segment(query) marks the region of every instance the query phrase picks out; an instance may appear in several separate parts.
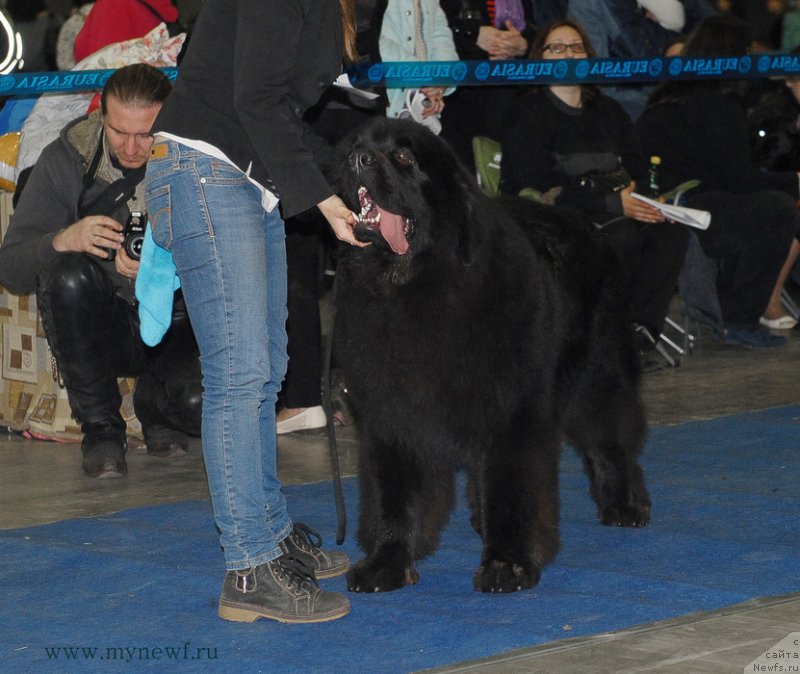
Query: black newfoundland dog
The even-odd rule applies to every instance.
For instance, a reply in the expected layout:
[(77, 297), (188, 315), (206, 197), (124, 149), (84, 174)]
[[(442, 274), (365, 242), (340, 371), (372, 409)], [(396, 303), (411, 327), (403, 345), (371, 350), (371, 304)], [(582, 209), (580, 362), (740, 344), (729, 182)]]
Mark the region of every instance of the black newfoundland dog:
[(456, 470), (467, 468), (473, 525), (483, 539), (483, 554), (473, 580), (475, 589), (487, 592), (510, 592), (534, 586), (559, 547), (559, 445), (566, 439), (581, 452), (602, 523), (612, 526), (644, 526), (650, 519), (650, 501), (636, 457), (642, 448), (646, 426), (638, 390), (638, 365), (632, 335), (615, 293), (610, 264), (591, 232), (563, 218), (553, 209), (517, 199), (501, 206), (487, 199), (444, 142), (414, 122), (380, 119), (367, 125), (345, 140), (341, 158), (340, 195), (359, 216), (355, 235), (372, 246), (350, 249), (340, 262), (335, 341), (337, 361), (345, 376), (364, 435), (360, 459), (360, 509), (358, 539), (366, 554), (347, 574), (350, 591), (390, 591), (419, 580), (414, 563), (434, 551), (454, 504)]

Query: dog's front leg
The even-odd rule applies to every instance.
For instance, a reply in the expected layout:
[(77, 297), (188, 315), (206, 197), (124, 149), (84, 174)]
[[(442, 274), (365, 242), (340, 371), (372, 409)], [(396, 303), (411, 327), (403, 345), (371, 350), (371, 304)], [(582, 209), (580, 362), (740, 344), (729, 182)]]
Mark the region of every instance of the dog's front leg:
[(420, 470), (417, 463), (388, 444), (373, 441), (365, 444), (360, 463), (360, 521), (358, 538), (367, 555), (349, 570), (347, 576), (348, 590), (358, 592), (375, 592), (396, 590), (406, 585), (416, 583), (419, 577), (414, 564), (413, 547), (414, 530), (418, 525), (415, 515), (416, 490), (420, 480)]

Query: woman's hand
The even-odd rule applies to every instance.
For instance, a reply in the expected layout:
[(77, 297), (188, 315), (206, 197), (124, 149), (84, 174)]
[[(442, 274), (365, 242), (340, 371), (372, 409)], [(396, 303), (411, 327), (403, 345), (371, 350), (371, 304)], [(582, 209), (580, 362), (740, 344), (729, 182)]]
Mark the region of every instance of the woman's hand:
[(505, 25), (506, 29), (500, 32), (500, 39), (499, 44), (495, 45), (494, 51), (489, 53), (491, 59), (510, 59), (523, 56), (527, 53), (528, 47), (527, 41), (515, 27), (511, 21), (507, 21)]
[(355, 246), (362, 247), (370, 244), (363, 243), (356, 240), (353, 230), (356, 222), (356, 216), (344, 203), (337, 195), (332, 195), (316, 205), (329, 223), (338, 239)]
[(123, 225), (109, 217), (102, 215), (90, 215), (63, 229), (56, 234), (52, 241), (53, 248), (59, 252), (85, 252), (104, 259), (109, 258), (108, 249), (120, 250), (124, 239), (122, 233)]
[(491, 26), (480, 26), (476, 45), (487, 52), (491, 60), (509, 59), (526, 55), (528, 47), (527, 41), (515, 27), (511, 21), (506, 21), (506, 30), (500, 30)]
[(420, 89), (420, 92), (424, 94), (430, 103), (431, 104), (423, 109), (422, 116), (424, 118), (433, 115), (437, 115), (441, 113), (444, 107), (444, 87), (425, 87)]
[(624, 215), (632, 219), (643, 222), (664, 222), (666, 219), (662, 212), (656, 208), (632, 196), (631, 196), (636, 187), (636, 182), (632, 182), (620, 192)]

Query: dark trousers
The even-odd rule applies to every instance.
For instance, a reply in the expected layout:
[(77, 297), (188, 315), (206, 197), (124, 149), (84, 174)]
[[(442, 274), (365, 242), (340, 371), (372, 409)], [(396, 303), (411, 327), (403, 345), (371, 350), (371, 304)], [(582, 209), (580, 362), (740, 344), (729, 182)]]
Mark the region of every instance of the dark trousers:
[(788, 194), (776, 191), (761, 191), (742, 194), (717, 191), (712, 191), (688, 197), (687, 206), (709, 211), (712, 215), (710, 228), (697, 234), (705, 254), (716, 262), (718, 269), (716, 289), (725, 326), (755, 328), (767, 305), (781, 269), (787, 258), (792, 240), (798, 231), (798, 211), (794, 201)]
[(615, 252), (621, 262), (632, 322), (645, 326), (655, 337), (661, 333), (671, 300), (676, 291), (678, 278), (685, 258), (689, 235), (683, 226), (673, 223), (643, 223), (625, 217), (606, 226), (600, 230), (600, 238)]
[(301, 408), (321, 405), (321, 373), (322, 367), (321, 326), (319, 306), (321, 235), (324, 220), (321, 216), (307, 220), (293, 218), (286, 222), (286, 246), (288, 277), (288, 313), (287, 326), (289, 363), (281, 394), (284, 406), (290, 408)]
[[(314, 215), (309, 213), (286, 221), (286, 243), (288, 287), (287, 351), (289, 359), (287, 371), (280, 396), (284, 406), (290, 408), (303, 408), (321, 405), (322, 350), (319, 305), (319, 295), (322, 247), (326, 241), (327, 223), (319, 212)], [(308, 113), (306, 119), (318, 134), (331, 144), (337, 143), (345, 134), (373, 116), (374, 111), (323, 103)]]
[(171, 328), (157, 347), (147, 347), (140, 338), (137, 310), (131, 303), (117, 295), (110, 274), (86, 254), (79, 253), (62, 254), (41, 271), (38, 278), (37, 300), (47, 338), (64, 382), (73, 416), (81, 423), (84, 433), (102, 433), (124, 435), (126, 426), (120, 413), (121, 397), (117, 382), (117, 377), (137, 377), (133, 408), (143, 427), (166, 427), (199, 436), (202, 399), (201, 378), (197, 345), (181, 298), (177, 296)]

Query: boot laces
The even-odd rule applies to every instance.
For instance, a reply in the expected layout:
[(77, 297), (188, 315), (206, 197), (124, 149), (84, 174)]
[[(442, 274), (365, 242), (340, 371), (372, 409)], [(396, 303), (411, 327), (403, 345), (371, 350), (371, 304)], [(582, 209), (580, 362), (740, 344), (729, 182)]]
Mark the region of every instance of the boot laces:
[(304, 592), (304, 586), (307, 582), (316, 587), (320, 587), (316, 579), (311, 568), (300, 559), (289, 555), (283, 555), (275, 560), (278, 569), (276, 574), (281, 581), (285, 580), (287, 588), (296, 593)]
[(303, 550), (309, 552), (313, 552), (313, 548), (321, 548), (322, 544), (322, 539), (319, 533), (302, 523), (295, 523), (293, 530), (293, 541)]

